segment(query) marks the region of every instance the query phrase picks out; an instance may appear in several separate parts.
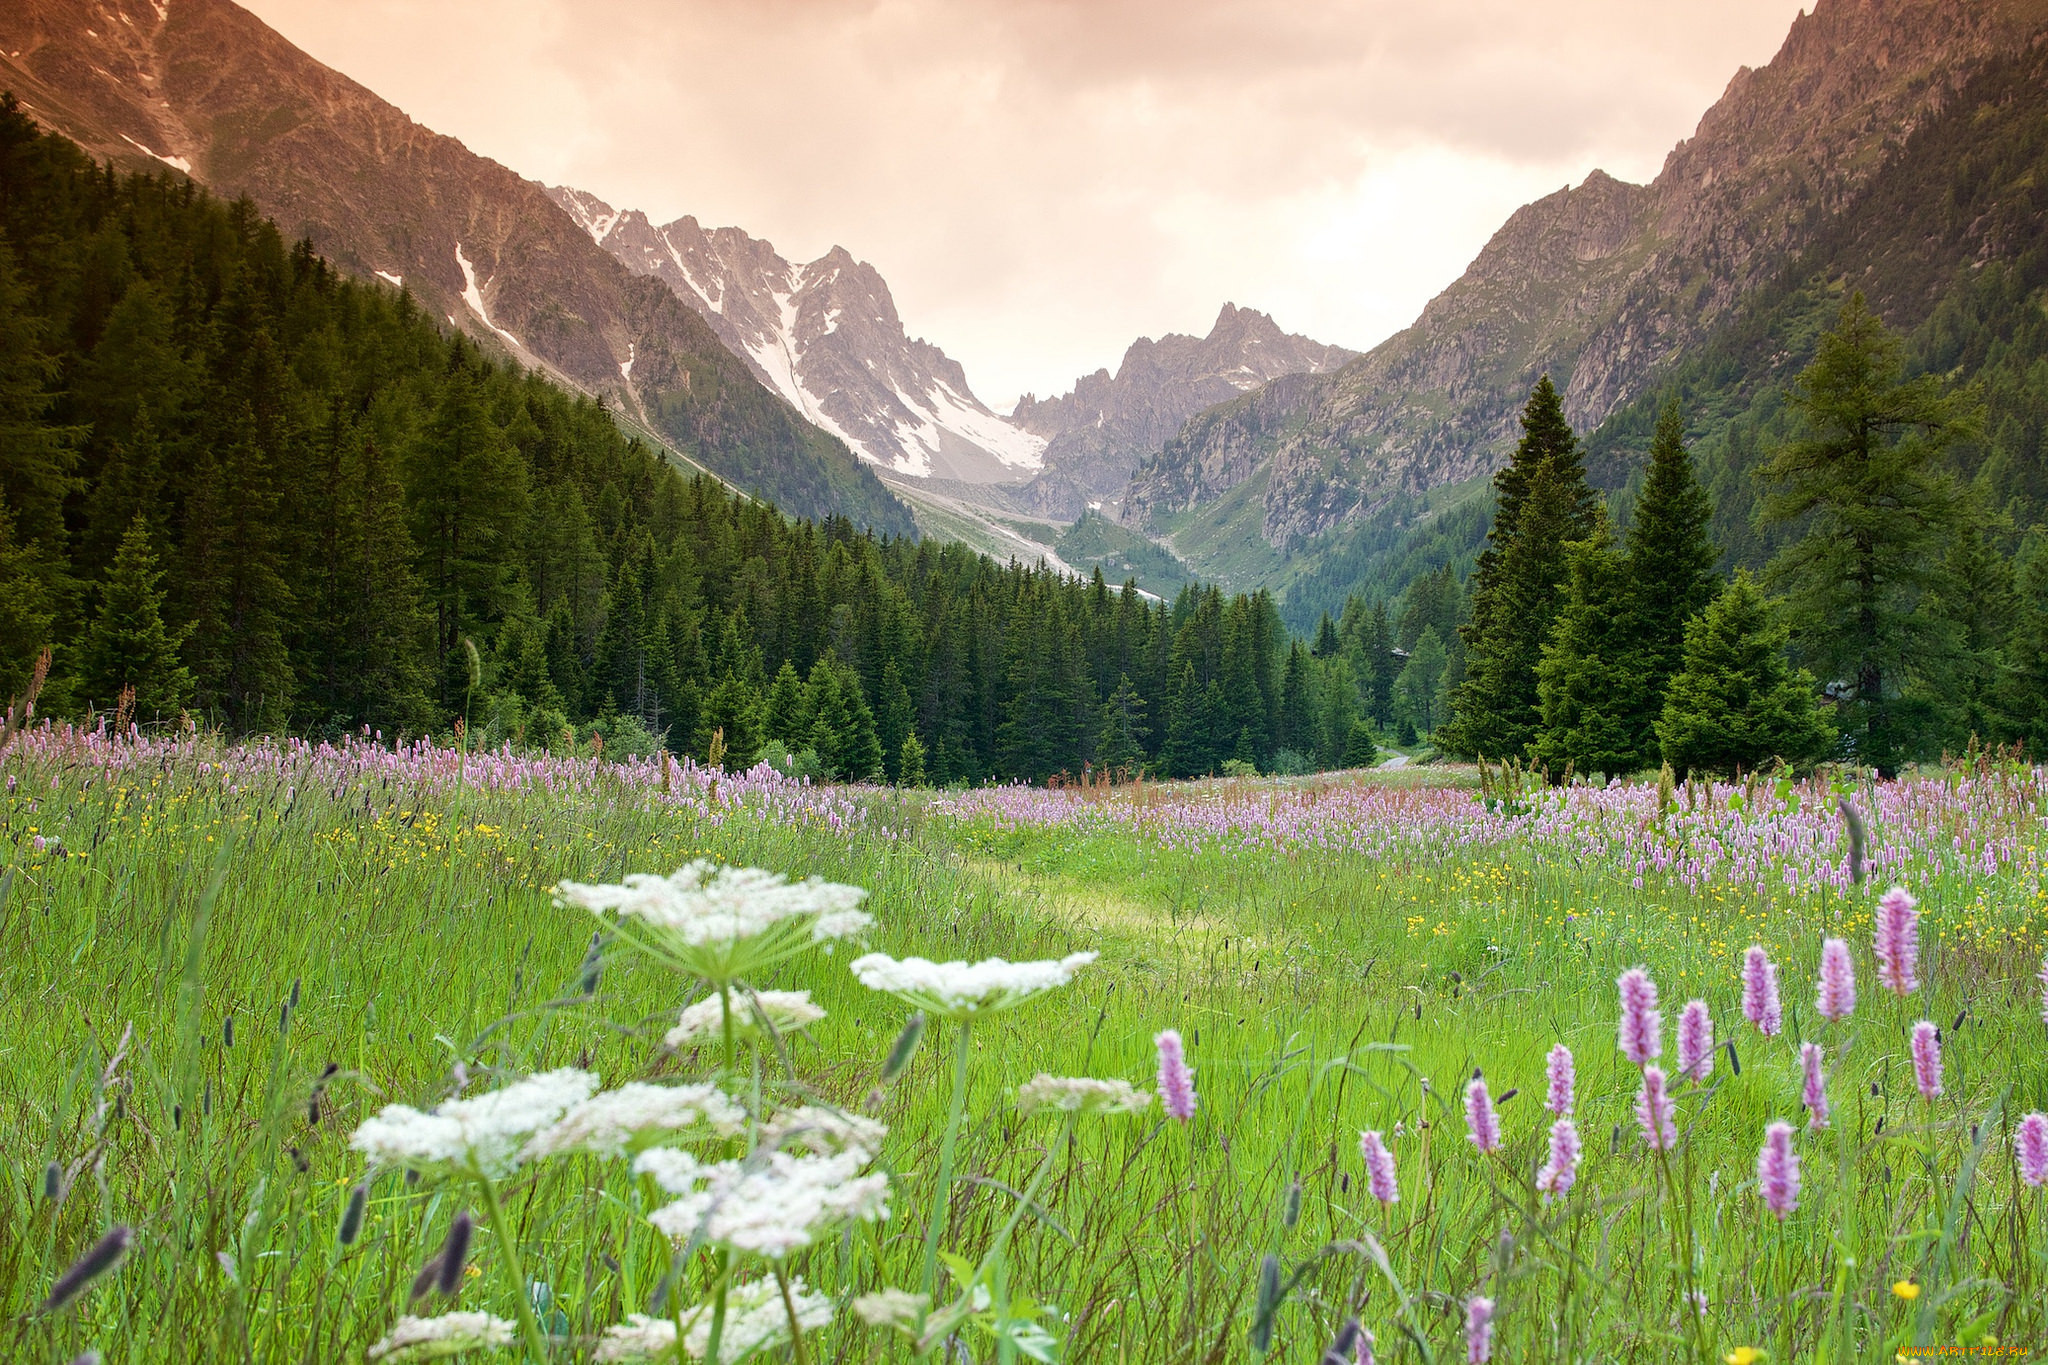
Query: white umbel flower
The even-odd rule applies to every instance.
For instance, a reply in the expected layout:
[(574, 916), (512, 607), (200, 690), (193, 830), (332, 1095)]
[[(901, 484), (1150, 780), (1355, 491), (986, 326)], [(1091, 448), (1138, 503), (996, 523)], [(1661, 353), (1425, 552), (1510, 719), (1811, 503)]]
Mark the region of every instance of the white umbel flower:
[(822, 1155), (832, 1155), (847, 1151), (858, 1151), (872, 1158), (880, 1149), (888, 1127), (874, 1120), (817, 1105), (808, 1105), (780, 1113), (763, 1128), (760, 1141), (762, 1146), (769, 1149), (797, 1147)]
[(455, 1312), (428, 1318), (401, 1316), (387, 1335), (367, 1350), (367, 1360), (383, 1362), (419, 1361), (454, 1356), (464, 1352), (512, 1345), (515, 1337), (515, 1324), (483, 1312)]
[(676, 1334), (675, 1323), (671, 1320), (651, 1318), (642, 1314), (632, 1314), (623, 1322), (605, 1331), (593, 1358), (602, 1365), (608, 1365), (654, 1361), (672, 1355)]
[(1041, 1073), (1019, 1087), (1017, 1101), (1020, 1109), (1027, 1115), (1048, 1111), (1089, 1115), (1116, 1115), (1140, 1113), (1149, 1108), (1153, 1099), (1152, 1093), (1135, 1089), (1130, 1083), (1119, 1079), (1063, 1078)]
[[(720, 1347), (719, 1362), (733, 1362), (780, 1345), (790, 1340), (790, 1322), (777, 1285), (773, 1280), (733, 1284), (728, 1291), (727, 1316)], [(806, 1332), (818, 1330), (830, 1324), (834, 1309), (828, 1296), (808, 1291), (801, 1277), (790, 1277), (789, 1289), (799, 1328)], [(708, 1348), (712, 1313), (700, 1308), (685, 1329), (684, 1348), (694, 1358), (703, 1359)]]
[[(762, 1015), (777, 1034), (789, 1034), (824, 1019), (827, 1011), (811, 1002), (809, 991), (767, 990), (749, 994), (735, 991), (730, 1002), (735, 1038), (749, 1038), (759, 1033)], [(717, 1037), (722, 1035), (725, 1005), (721, 997), (715, 994), (683, 1009), (678, 1024), (666, 1034), (664, 1042), (674, 1049), (700, 1037)]]
[(558, 903), (579, 906), (611, 921), (627, 941), (678, 968), (717, 984), (754, 974), (814, 944), (827, 944), (859, 933), (872, 924), (872, 917), (858, 908), (867, 893), (861, 888), (809, 879), (797, 883), (762, 869), (721, 868), (700, 858), (667, 877), (630, 873), (621, 884), (583, 884), (565, 881), (554, 888)]
[(429, 1113), (403, 1105), (390, 1105), (357, 1127), (350, 1144), (375, 1164), (456, 1170), (498, 1179), (520, 1165), (524, 1143), (532, 1134), (555, 1123), (572, 1106), (588, 1098), (599, 1082), (596, 1075), (571, 1068), (533, 1076), (480, 1096), (446, 1101)]
[(929, 1296), (894, 1288), (885, 1288), (853, 1299), (852, 1307), (857, 1316), (871, 1326), (894, 1330), (913, 1335), (931, 1306)]
[(1006, 1010), (1036, 995), (1069, 983), (1079, 969), (1095, 961), (1098, 955), (1089, 951), (1071, 954), (1061, 959), (1012, 963), (997, 957), (970, 964), (962, 961), (935, 963), (920, 957), (899, 960), (880, 953), (867, 954), (851, 963), (851, 969), (864, 986), (893, 995), (931, 1015), (960, 1019)]
[(667, 1140), (692, 1128), (702, 1127), (709, 1136), (730, 1137), (744, 1131), (745, 1112), (712, 1084), (669, 1086), (635, 1082), (595, 1095), (571, 1107), (559, 1121), (535, 1135), (525, 1148), (522, 1159), (531, 1160), (575, 1150), (605, 1157), (622, 1157), (631, 1149), (652, 1140)]
[(702, 1163), (675, 1149), (652, 1149), (635, 1160), (634, 1168), (680, 1198), (649, 1215), (649, 1222), (677, 1243), (686, 1243), (700, 1233), (710, 1243), (779, 1260), (813, 1243), (822, 1234), (845, 1221), (874, 1221), (888, 1217), (888, 1176), (860, 1173), (871, 1157), (856, 1149), (829, 1156), (795, 1156), (782, 1152), (771, 1152), (765, 1161)]

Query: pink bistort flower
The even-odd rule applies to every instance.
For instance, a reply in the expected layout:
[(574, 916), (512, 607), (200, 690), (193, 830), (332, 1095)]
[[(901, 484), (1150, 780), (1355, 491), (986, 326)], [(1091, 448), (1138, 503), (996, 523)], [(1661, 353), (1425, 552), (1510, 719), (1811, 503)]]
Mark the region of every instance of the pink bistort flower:
[(1480, 1153), (1489, 1154), (1497, 1151), (1502, 1143), (1498, 1118), (1484, 1078), (1476, 1074), (1465, 1089), (1465, 1107), (1469, 1139)]
[(1648, 973), (1642, 968), (1630, 968), (1618, 978), (1620, 1009), (1618, 1047), (1633, 1064), (1644, 1066), (1661, 1055), (1661, 1018), (1656, 987)]
[(1158, 1082), (1163, 1110), (1169, 1117), (1185, 1122), (1190, 1121), (1197, 1107), (1197, 1096), (1194, 1085), (1192, 1068), (1186, 1063), (1182, 1039), (1177, 1030), (1169, 1029), (1157, 1034), (1155, 1041), (1158, 1059)]
[(1575, 1067), (1573, 1055), (1568, 1047), (1560, 1043), (1553, 1046), (1548, 1055), (1546, 1068), (1548, 1085), (1546, 1108), (1556, 1117), (1571, 1117), (1574, 1111)]
[(1939, 1029), (1932, 1021), (1922, 1020), (1915, 1024), (1911, 1037), (1911, 1048), (1916, 1084), (1922, 1095), (1931, 1102), (1943, 1092)]
[(1879, 978), (1886, 988), (1901, 997), (1918, 989), (1918, 926), (1919, 914), (1916, 901), (1903, 887), (1893, 886), (1880, 900), (1874, 925), (1874, 952), (1879, 964)]
[(2015, 1158), (2021, 1177), (2029, 1187), (2038, 1188), (2048, 1181), (2048, 1115), (2038, 1112), (2029, 1112), (2017, 1125), (2014, 1137)]
[(1643, 1082), (1637, 1099), (1636, 1115), (1646, 1144), (1654, 1151), (1668, 1151), (1676, 1145), (1676, 1136), (1673, 1105), (1667, 1089), (1667, 1078), (1662, 1069), (1655, 1066), (1646, 1066), (1643, 1072)]
[(1743, 1014), (1766, 1037), (1775, 1037), (1782, 1028), (1782, 1015), (1777, 982), (1777, 968), (1761, 945), (1752, 945), (1745, 951), (1743, 971)]
[(1852, 1015), (1856, 999), (1853, 963), (1848, 945), (1842, 938), (1827, 938), (1822, 949), (1816, 1007), (1822, 1017), (1833, 1022), (1839, 1022)]
[(1823, 1070), (1824, 1051), (1820, 1045), (1809, 1042), (1801, 1045), (1800, 1055), (1803, 1074), (1802, 1102), (1809, 1114), (1808, 1127), (1813, 1130), (1828, 1127), (1829, 1105), (1826, 1095)]
[(1712, 1072), (1714, 1047), (1712, 1022), (1706, 1002), (1696, 999), (1687, 1003), (1681, 1013), (1677, 1030), (1678, 1067), (1680, 1075), (1695, 1081), (1704, 1082)]
[(1376, 1130), (1362, 1132), (1360, 1145), (1368, 1176), (1368, 1192), (1383, 1205), (1392, 1205), (1399, 1202), (1399, 1192), (1393, 1155), (1386, 1146), (1381, 1133)]
[(1765, 1138), (1757, 1159), (1757, 1173), (1760, 1192), (1769, 1210), (1781, 1220), (1796, 1210), (1800, 1186), (1799, 1161), (1792, 1148), (1792, 1127), (1785, 1122), (1772, 1122), (1766, 1127)]

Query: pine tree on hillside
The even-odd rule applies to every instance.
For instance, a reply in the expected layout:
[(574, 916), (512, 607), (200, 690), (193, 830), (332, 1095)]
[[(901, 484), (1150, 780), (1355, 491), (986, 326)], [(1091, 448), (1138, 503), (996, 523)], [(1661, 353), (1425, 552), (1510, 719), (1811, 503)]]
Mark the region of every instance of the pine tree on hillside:
[(158, 586), (163, 576), (152, 553), (148, 523), (138, 514), (124, 537), (99, 592), (100, 603), (80, 659), (81, 683), (90, 702), (103, 709), (112, 709), (124, 688), (134, 689), (134, 715), (139, 721), (166, 720), (181, 716), (193, 690), (190, 674), (179, 661), (180, 634), (166, 626), (163, 615), (165, 596)]
[(1917, 739), (1904, 687), (1916, 670), (1938, 675), (1943, 665), (1943, 631), (1921, 609), (1923, 592), (1936, 581), (1942, 552), (1962, 513), (1961, 493), (1944, 463), (1947, 449), (1978, 430), (1981, 403), (1974, 390), (1951, 391), (1939, 376), (1904, 377), (1904, 346), (1854, 293), (1793, 388), (1791, 404), (1802, 420), (1802, 436), (1770, 453), (1756, 476), (1769, 491), (1761, 506), (1765, 525), (1799, 524), (1800, 535), (1771, 561), (1766, 580), (1782, 589), (1802, 659), (1853, 690), (1841, 709), (1844, 729), (1859, 760), (1890, 776), (1912, 755)]
[[(1627, 575), (1633, 591), (1635, 628), (1647, 658), (1653, 715), (1670, 678), (1682, 664), (1686, 623), (1718, 595), (1720, 586), (1713, 572), (1718, 553), (1707, 531), (1714, 511), (1712, 500), (1698, 481), (1683, 439), (1685, 427), (1675, 400), (1662, 411), (1652, 442), (1646, 479), (1632, 513), (1624, 544)], [(1645, 729), (1645, 754), (1654, 750), (1655, 740)]]
[(34, 556), (14, 540), (14, 516), (0, 495), (0, 706), (12, 701), (26, 687), (39, 654), (50, 641), (54, 616), (46, 585), (37, 573)]
[(805, 687), (793, 664), (785, 658), (774, 677), (766, 698), (763, 722), (764, 739), (778, 741), (793, 750), (801, 749), (808, 742), (813, 722)]
[(1339, 637), (1336, 625), (1327, 611), (1322, 614), (1317, 630), (1312, 650), (1314, 658), (1324, 659), (1334, 656), (1339, 648)]
[(1312, 755), (1316, 742), (1312, 674), (1315, 665), (1313, 657), (1297, 640), (1290, 647), (1282, 675), (1278, 733), (1275, 750), (1284, 749), (1301, 756)]
[(12, 542), (36, 565), (49, 590), (58, 591), (65, 530), (62, 504), (77, 486), (75, 477), (77, 429), (52, 425), (46, 419), (61, 362), (44, 348), (50, 329), (32, 310), (29, 289), (16, 270), (14, 252), (0, 239), (0, 498), (13, 512)]
[(1819, 711), (1815, 681), (1804, 669), (1793, 669), (1786, 660), (1787, 631), (1746, 571), (1738, 573), (1720, 595), (1688, 627), (1683, 665), (1672, 681), (1658, 726), (1663, 758), (1681, 776), (1697, 771), (1726, 778), (1759, 770), (1777, 760), (1805, 769), (1828, 755), (1836, 741), (1833, 725)]
[(891, 781), (902, 782), (900, 766), (905, 740), (914, 734), (915, 708), (903, 680), (896, 656), (892, 653), (884, 662), (875, 719), (875, 727), (886, 774)]
[(1430, 624), (1416, 641), (1394, 684), (1395, 711), (1408, 721), (1419, 735), (1429, 734), (1438, 724), (1442, 681), (1448, 662), (1448, 652), (1436, 627)]
[(1363, 705), (1367, 714), (1374, 722), (1383, 724), (1392, 719), (1396, 684), (1403, 662), (1394, 654), (1395, 636), (1390, 627), (1385, 603), (1376, 601), (1365, 614), (1359, 635), (1358, 659), (1353, 664), (1361, 681)]
[(1929, 612), (1947, 628), (1947, 670), (1932, 681), (1944, 722), (1946, 746), (1960, 752), (1973, 740), (1988, 744), (2003, 738), (2008, 727), (2000, 705), (2001, 678), (2006, 673), (2005, 654), (2020, 609), (2014, 564), (1998, 552), (1976, 519), (1967, 519), (1952, 538), (1944, 559), (1939, 589), (1930, 599)]
[(1604, 519), (1593, 537), (1569, 546), (1565, 593), (1537, 670), (1543, 724), (1531, 745), (1530, 758), (1558, 782), (1568, 773), (1624, 775), (1657, 765), (1659, 752), (1655, 729), (1664, 697), (1653, 676), (1655, 643), (1645, 639), (1644, 621), (1633, 606), (1638, 599), (1628, 560), (1613, 549)]
[(1453, 697), (1453, 718), (1436, 733), (1437, 743), (1455, 755), (1504, 757), (1525, 755), (1542, 721), (1535, 673), (1560, 600), (1565, 572), (1565, 545), (1585, 538), (1593, 531), (1598, 500), (1587, 483), (1576, 437), (1563, 417), (1560, 397), (1546, 375), (1536, 386), (1522, 416), (1524, 435), (1509, 465), (1495, 476), (1498, 504), (1486, 547), (1472, 576), (1472, 620), (1460, 633), (1467, 646), (1466, 678)]
[(1171, 777), (1194, 777), (1209, 770), (1209, 737), (1202, 704), (1203, 688), (1196, 678), (1193, 662), (1183, 662), (1178, 669), (1167, 706), (1165, 735), (1159, 755), (1160, 766), (1164, 775)]
[(700, 759), (708, 758), (714, 734), (720, 737), (723, 745), (723, 768), (730, 772), (746, 771), (758, 760), (761, 743), (760, 728), (760, 697), (742, 677), (729, 674), (705, 695), (699, 711), (698, 729), (691, 751)]
[(1116, 688), (1102, 706), (1102, 718), (1095, 745), (1095, 762), (1098, 768), (1113, 776), (1134, 775), (1143, 768), (1145, 761), (1145, 740), (1149, 732), (1145, 719), (1146, 703), (1127, 675), (1122, 675)]

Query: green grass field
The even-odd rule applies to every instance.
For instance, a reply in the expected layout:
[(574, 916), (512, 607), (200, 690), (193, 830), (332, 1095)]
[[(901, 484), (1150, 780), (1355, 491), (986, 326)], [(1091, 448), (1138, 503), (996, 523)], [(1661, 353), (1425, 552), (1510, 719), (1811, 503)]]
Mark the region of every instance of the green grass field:
[[(355, 768), (192, 745), (116, 762), (112, 746), (19, 747), (0, 764), (0, 1140), (0, 1357), (21, 1361), (355, 1361), (389, 1329), (459, 1210), (490, 1223), (465, 1186), (380, 1172), (352, 1245), (336, 1235), (364, 1166), (348, 1135), (383, 1104), (440, 1101), (459, 1062), (474, 1093), (517, 1075), (581, 1064), (617, 1082), (706, 1077), (719, 1057), (661, 1047), (691, 984), (623, 951), (607, 954), (593, 996), (582, 991), (595, 922), (547, 894), (557, 880), (607, 881), (701, 857), (865, 886), (876, 921), (866, 947), (939, 959), (1102, 953), (1072, 984), (976, 1026), (946, 1247), (981, 1257), (1044, 1162), (1044, 1182), (998, 1261), (1002, 1290), (1045, 1306), (1041, 1319), (1071, 1361), (1253, 1359), (1314, 1360), (1349, 1315), (1376, 1335), (1379, 1361), (1465, 1360), (1465, 1302), (1495, 1300), (1494, 1360), (1721, 1360), (1747, 1346), (1778, 1360), (1887, 1360), (1912, 1345), (2047, 1345), (2048, 1208), (2016, 1175), (2009, 1136), (2021, 1113), (2048, 1106), (2041, 995), (2040, 778), (2020, 771), (1929, 778), (1867, 802), (1874, 855), (1923, 899), (1924, 989), (1902, 1001), (1871, 975), (1868, 924), (1877, 885), (1765, 892), (1746, 866), (1720, 876), (1632, 871), (1653, 818), (1597, 792), (1512, 815), (1501, 838), (1429, 834), (1498, 819), (1464, 780), (1415, 772), (1331, 783), (1237, 784), (1067, 795), (1073, 819), (990, 800), (869, 791), (776, 798), (730, 783), (716, 796), (654, 769), (597, 770), (522, 789), (446, 756)], [(840, 1306), (804, 1359), (909, 1359), (911, 1346), (845, 1311), (853, 1294), (918, 1283), (953, 1063), (952, 1026), (934, 1021), (905, 1073), (883, 1088), (879, 1070), (910, 1011), (852, 979), (847, 948), (807, 954), (751, 986), (809, 988), (829, 1017), (731, 1076), (735, 1095), (816, 1094), (887, 1122), (892, 1218), (836, 1234), (790, 1264)], [(599, 1334), (655, 1297), (675, 1251), (644, 1219), (665, 1197), (617, 1163), (573, 1156), (505, 1181), (499, 1225), (477, 1235), (455, 1307), (515, 1316), (502, 1246), (516, 1245), (554, 1360), (590, 1360)], [(1721, 1050), (1708, 1082), (1678, 1087), (1679, 1146), (1661, 1163), (1637, 1136), (1634, 1068), (1615, 1051), (1615, 975), (1640, 963), (1658, 980), (1667, 1025), (1693, 995), (1711, 1004)], [(1155, 1033), (1185, 1035), (1201, 1099), (1195, 1120), (1021, 1118), (1014, 1088), (1039, 1071), (1153, 1083)], [(1657, 819), (1659, 849), (1730, 849), (1735, 827), (1820, 839), (1826, 792), (1721, 790)], [(1545, 1150), (1543, 1054), (1561, 1040), (1575, 1051), (1584, 1164), (1568, 1197), (1541, 1202), (1530, 1183)], [(1766, 1040), (1741, 1019), (1736, 962), (1750, 941), (1767, 944), (1783, 970), (1786, 1035)], [(1770, 1119), (1797, 1127), (1805, 1190), (1782, 1224), (1757, 1196), (1756, 1150)], [(1824, 932), (1855, 945), (1861, 1004), (1846, 1025), (1814, 1018), (1812, 968)], [(114, 1225), (135, 1230), (127, 1259), (55, 1313), (41, 1308), (63, 1271)], [(1501, 1098), (1504, 1150), (1484, 1157), (1467, 1140), (1460, 1092), (1476, 1067)], [(1827, 1045), (1832, 1127), (1804, 1131), (1795, 1038)], [(1930, 1104), (1915, 1091), (1905, 1032), (1922, 1016), (1944, 1029), (1945, 1090)], [(1383, 1207), (1366, 1195), (1359, 1131), (1391, 1135), (1402, 1201)], [(1236, 836), (1184, 837), (1191, 812), (1242, 808)], [(1384, 816), (1394, 834), (1371, 848), (1310, 834)], [(952, 1359), (1018, 1359), (1018, 1347), (970, 1330)], [(676, 1295), (702, 1293), (714, 1261), (703, 1249), (681, 1262)], [(1261, 1262), (1275, 1256), (1284, 1293), (1262, 1313)], [(1282, 805), (1304, 816), (1268, 838)]]

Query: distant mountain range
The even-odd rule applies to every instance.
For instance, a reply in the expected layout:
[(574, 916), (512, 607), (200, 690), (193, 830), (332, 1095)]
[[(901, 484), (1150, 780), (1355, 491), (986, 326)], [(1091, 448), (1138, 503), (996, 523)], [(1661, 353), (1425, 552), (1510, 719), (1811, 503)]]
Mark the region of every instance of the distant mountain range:
[[(1699, 406), (1695, 434), (1739, 446), (1732, 412), (1771, 421), (1765, 393), (1810, 346), (1819, 299), (1857, 279), (1901, 326), (1929, 326), (1974, 270), (2007, 263), (2023, 302), (2047, 227), (2025, 131), (2048, 117), (2025, 71), (1984, 94), (1988, 73), (2042, 51), (2048, 0), (1819, 0), (1764, 69), (1741, 71), (1649, 186), (1599, 173), (1519, 210), (1412, 326), (1363, 355), (1283, 332), (1266, 314), (1225, 304), (1208, 336), (1145, 338), (1062, 396), (1022, 399), (1007, 417), (979, 400), (959, 363), (907, 330), (880, 273), (842, 248), (800, 265), (746, 232), (684, 217), (663, 226), (576, 189), (539, 186), (419, 125), (369, 91), (307, 57), (230, 0), (16, 0), (0, 10), (0, 80), (38, 120), (119, 163), (174, 165), (225, 195), (242, 195), (349, 271), (383, 278), (484, 343), (583, 388), (683, 458), (801, 515), (843, 514), (864, 525), (961, 539), (984, 550), (1078, 568), (1131, 566), (1162, 590), (1191, 574), (1278, 593), (1289, 623), (1304, 629), (1358, 588), (1384, 594), (1478, 544), (1491, 511), (1487, 479), (1512, 447), (1520, 404), (1539, 375), (1554, 376), (1610, 487), (1627, 486), (1645, 406), (1674, 391)], [(2048, 466), (2018, 406), (1999, 468)], [(2012, 183), (1990, 184), (1964, 152), (1996, 128)], [(1726, 454), (1719, 493), (1730, 518), (1745, 516), (1744, 457)], [(1964, 128), (1956, 103), (1996, 99), (2004, 113)], [(1724, 521), (1723, 544), (1757, 554), (1739, 524)], [(1965, 224), (1927, 218), (1966, 202), (1978, 216)], [(1884, 264), (1918, 252), (1912, 273)]]

